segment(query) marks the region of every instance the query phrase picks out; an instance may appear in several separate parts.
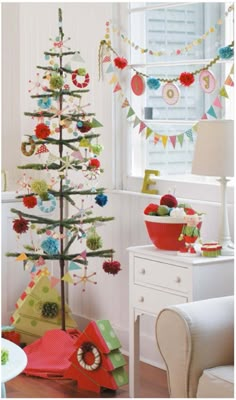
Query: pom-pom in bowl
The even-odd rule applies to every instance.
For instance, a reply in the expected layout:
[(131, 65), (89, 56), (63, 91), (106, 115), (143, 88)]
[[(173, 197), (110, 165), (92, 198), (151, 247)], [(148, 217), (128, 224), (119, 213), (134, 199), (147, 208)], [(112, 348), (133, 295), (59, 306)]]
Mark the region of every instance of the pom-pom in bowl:
[(170, 250), (172, 251), (179, 250), (184, 244), (180, 241), (178, 239), (182, 231), (183, 226), (187, 224), (186, 223), (183, 217), (178, 218), (174, 217), (166, 216), (153, 216), (144, 214), (144, 219), (148, 234), (153, 244), (158, 248), (164, 250)]

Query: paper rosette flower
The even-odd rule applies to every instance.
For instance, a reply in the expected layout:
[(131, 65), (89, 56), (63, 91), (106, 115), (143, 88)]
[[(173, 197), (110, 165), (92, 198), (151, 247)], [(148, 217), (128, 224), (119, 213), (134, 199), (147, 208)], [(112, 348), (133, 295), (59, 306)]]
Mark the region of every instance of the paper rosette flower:
[(23, 198), (23, 203), (25, 207), (30, 208), (34, 208), (37, 204), (37, 198), (34, 196), (26, 196), (24, 197)]
[(16, 233), (21, 234), (27, 232), (29, 228), (29, 221), (20, 216), (20, 218), (13, 221), (13, 229), (14, 229)]
[(36, 134), (37, 138), (42, 139), (46, 139), (50, 134), (51, 133), (49, 128), (46, 124), (42, 123), (38, 124), (35, 128), (35, 136)]
[(124, 69), (128, 64), (128, 62), (125, 58), (121, 57), (117, 57), (114, 59), (114, 63), (116, 67), (120, 69)]
[(180, 74), (179, 79), (180, 83), (184, 86), (188, 87), (189, 86), (193, 83), (195, 79), (193, 74), (188, 72), (184, 72)]

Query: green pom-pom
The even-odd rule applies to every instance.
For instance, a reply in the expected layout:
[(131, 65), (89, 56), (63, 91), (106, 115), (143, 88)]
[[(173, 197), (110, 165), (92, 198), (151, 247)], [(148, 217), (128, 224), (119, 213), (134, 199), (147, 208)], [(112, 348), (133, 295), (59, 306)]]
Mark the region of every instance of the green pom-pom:
[(169, 214), (169, 207), (164, 205), (160, 205), (158, 208), (158, 212), (157, 212), (159, 216), (164, 216)]
[(102, 242), (102, 238), (99, 236), (95, 230), (96, 229), (91, 229), (91, 230), (87, 238), (86, 243), (87, 247), (91, 250), (97, 250), (102, 247), (103, 243)]
[(34, 180), (31, 184), (31, 190), (35, 193), (41, 196), (48, 192), (48, 186), (46, 182), (47, 181), (41, 180)]
[(4, 365), (8, 362), (9, 358), (9, 354), (8, 350), (4, 349), (1, 349), (1, 365)]
[(86, 74), (86, 72), (85, 68), (78, 68), (77, 71), (78, 75), (83, 76), (87, 75)]
[(52, 75), (50, 79), (50, 88), (53, 89), (61, 89), (64, 83), (63, 78), (59, 75), (55, 75), (57, 74), (53, 75)]

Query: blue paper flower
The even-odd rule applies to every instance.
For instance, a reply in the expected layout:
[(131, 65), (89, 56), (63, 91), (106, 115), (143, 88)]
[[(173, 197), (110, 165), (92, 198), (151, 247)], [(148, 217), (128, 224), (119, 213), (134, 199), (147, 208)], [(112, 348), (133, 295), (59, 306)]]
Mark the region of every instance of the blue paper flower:
[(234, 49), (229, 46), (225, 46), (227, 47), (223, 47), (218, 49), (218, 53), (220, 57), (220, 58), (225, 59), (231, 59), (229, 58), (233, 57), (234, 53)]
[(108, 200), (107, 196), (103, 194), (99, 194), (95, 197), (95, 201), (99, 206), (103, 207), (105, 204), (106, 206), (106, 204)]
[(42, 248), (45, 253), (51, 255), (58, 254), (59, 252), (59, 244), (58, 240), (55, 239), (49, 236), (49, 237), (42, 242), (41, 245)]
[(40, 98), (38, 101), (38, 106), (43, 109), (48, 109), (51, 105), (51, 99), (48, 97), (42, 97), (44, 98)]
[(149, 88), (149, 89), (153, 89), (156, 90), (160, 87), (161, 83), (160, 82), (157, 78), (151, 77), (150, 76), (147, 80), (147, 84)]

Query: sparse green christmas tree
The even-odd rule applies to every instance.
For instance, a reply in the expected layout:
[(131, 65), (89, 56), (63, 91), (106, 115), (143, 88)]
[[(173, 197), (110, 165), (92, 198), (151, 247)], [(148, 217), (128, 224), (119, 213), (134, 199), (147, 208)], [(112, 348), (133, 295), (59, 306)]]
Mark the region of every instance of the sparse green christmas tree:
[[(107, 197), (104, 193), (104, 188), (98, 186), (98, 178), (103, 171), (100, 165), (99, 156), (103, 148), (98, 142), (100, 134), (96, 132), (102, 128), (94, 113), (86, 112), (88, 105), (84, 104), (83, 98), (89, 90), (90, 77), (79, 51), (72, 51), (67, 45), (62, 26), (62, 12), (59, 8), (59, 34), (53, 41), (52, 49), (44, 53), (48, 66), (36, 66), (43, 74), (37, 73), (35, 81), (29, 81), (31, 97), (38, 107), (35, 111), (25, 113), (35, 124), (33, 133), (27, 135), (21, 146), (22, 153), (28, 157), (33, 156), (39, 158), (35, 162), (19, 166), (23, 170), (33, 170), (40, 174), (39, 180), (28, 176), (26, 172), (18, 182), (20, 187), (17, 197), (22, 199), (26, 212), (15, 209), (10, 210), (16, 215), (13, 221), (13, 228), (19, 238), (26, 232), (30, 233), (30, 244), (24, 244), (21, 252), (7, 253), (7, 256), (24, 261), (25, 267), (32, 273), (43, 267), (47, 269), (48, 260), (57, 260), (59, 265), (58, 272), (61, 288), (62, 329), (65, 330), (65, 283), (82, 283), (84, 289), (87, 282), (94, 282), (94, 272), (88, 270), (88, 258), (93, 257), (103, 257), (103, 270), (114, 275), (120, 271), (120, 262), (113, 260), (114, 249), (103, 249), (102, 239), (97, 230), (99, 224), (113, 220), (113, 217), (94, 216), (94, 206), (85, 207), (86, 198), (92, 196), (94, 205), (104, 207), (107, 202)], [(75, 211), (70, 217), (65, 211), (65, 206), (68, 202)], [(77, 242), (83, 247), (82, 251), (71, 251)], [(76, 63), (77, 69), (71, 68), (71, 63)], [(31, 214), (30, 209), (40, 210)], [(70, 177), (76, 177), (76, 184)]]

